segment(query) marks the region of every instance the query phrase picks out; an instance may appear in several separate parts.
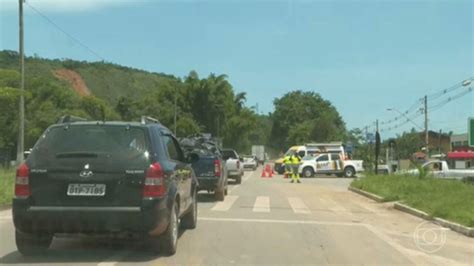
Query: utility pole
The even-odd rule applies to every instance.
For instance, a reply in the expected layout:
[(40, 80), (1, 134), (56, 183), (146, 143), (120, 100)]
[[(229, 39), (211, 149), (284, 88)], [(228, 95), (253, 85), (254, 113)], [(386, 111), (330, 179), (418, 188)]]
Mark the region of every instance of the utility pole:
[(379, 129), (378, 122), (378, 118), (376, 121), (376, 136), (375, 153), (375, 174), (378, 174), (378, 165), (379, 149), (378, 151), (380, 144), (376, 142), (378, 141), (377, 137)]
[(424, 100), (424, 115), (425, 119), (424, 123), (425, 129), (425, 149), (427, 158), (429, 158), (429, 141), (428, 124), (428, 106), (427, 95), (425, 95)]
[(19, 0), (19, 45), (20, 67), (21, 76), (20, 89), (19, 114), (19, 128), (17, 144), (17, 155), (16, 162), (18, 165), (23, 162), (24, 158), (24, 133), (25, 117), (24, 94), (24, 77), (25, 73), (24, 64), (24, 39), (23, 10), (23, 6), (24, 0)]
[(442, 131), (440, 128), (438, 138), (438, 154), (441, 154), (441, 141), (442, 135)]
[(175, 90), (177, 90), (175, 87), (174, 107), (174, 133), (176, 137), (177, 134), (177, 91)]

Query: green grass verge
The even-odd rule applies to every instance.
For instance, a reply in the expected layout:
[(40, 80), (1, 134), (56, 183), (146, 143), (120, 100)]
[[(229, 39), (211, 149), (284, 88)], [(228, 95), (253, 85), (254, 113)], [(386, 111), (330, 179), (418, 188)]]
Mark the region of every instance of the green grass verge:
[(14, 187), (15, 173), (16, 169), (14, 168), (6, 169), (0, 168), (0, 207), (8, 205), (12, 204), (11, 203), (14, 191)]
[(454, 180), (427, 178), (421, 179), (411, 176), (402, 176), (386, 175), (384, 176), (369, 176), (355, 180), (351, 184), (352, 187), (358, 188), (375, 194), (383, 197), (385, 201), (394, 201), (396, 200), (427, 213), (433, 217), (437, 217), (462, 224), (470, 227), (474, 227), (474, 185)]

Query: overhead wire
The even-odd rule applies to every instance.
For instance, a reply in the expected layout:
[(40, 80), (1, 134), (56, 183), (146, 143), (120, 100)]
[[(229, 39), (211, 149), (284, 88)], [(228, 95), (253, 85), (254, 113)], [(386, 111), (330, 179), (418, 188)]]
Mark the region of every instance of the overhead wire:
[[(391, 126), (383, 128), (379, 131), (390, 131), (398, 128), (405, 125), (410, 122), (414, 124), (413, 120), (421, 116), (422, 116), (423, 112), (417, 112), (413, 114), (409, 118), (408, 114), (414, 111), (416, 107), (417, 107), (423, 104), (423, 98), (421, 98), (413, 104), (408, 110), (397, 116), (381, 124), (385, 125), (390, 124), (403, 118), (407, 118), (404, 122)], [(465, 88), (465, 82), (470, 80), (470, 82), (474, 80), (473, 76), (450, 87), (427, 95), (427, 99), (432, 101), (440, 98), (444, 96), (461, 88)], [(450, 102), (462, 97), (472, 92), (472, 86), (469, 86), (466, 90), (438, 102), (433, 105), (429, 105), (428, 110), (433, 111), (439, 109)], [(424, 106), (418, 110), (423, 111)]]
[(88, 46), (72, 35), (70, 34), (62, 28), (51, 19), (39, 10), (27, 2), (25, 2), (26, 5), (37, 14), (40, 16), (69, 38), (81, 46), (93, 55), (99, 58), (103, 61), (105, 61), (105, 58), (100, 55)]

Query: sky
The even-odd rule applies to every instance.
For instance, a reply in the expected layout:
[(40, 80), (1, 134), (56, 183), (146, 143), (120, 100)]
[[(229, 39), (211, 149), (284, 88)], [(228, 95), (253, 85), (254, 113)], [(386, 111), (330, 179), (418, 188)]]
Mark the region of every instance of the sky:
[[(348, 128), (362, 128), (379, 119), (383, 138), (394, 136), (417, 125), (423, 127), (423, 115), (395, 129), (389, 129), (398, 123), (384, 123), (400, 115), (386, 108), (393, 108), (402, 112), (414, 105), (426, 94), (431, 95), (474, 76), (473, 29), (473, 1), (453, 0), (449, 1), (367, 0), (302, 1), (216, 0), (201, 1), (183, 0), (172, 1), (150, 0), (125, 1), (117, 0), (27, 0), (25, 7), (25, 51), (27, 55), (35, 54), (47, 58), (67, 58), (91, 61), (102, 60), (155, 72), (161, 72), (182, 77), (194, 69), (203, 77), (211, 73), (227, 74), (236, 91), (247, 92), (247, 106), (258, 105), (260, 113), (273, 112), (273, 100), (292, 90), (314, 91), (332, 102), (343, 118)], [(439, 102), (469, 89), (461, 87), (436, 99), (428, 98), (430, 130), (459, 133), (467, 132), (467, 118), (474, 116), (474, 91), (435, 110), (429, 109)], [(18, 0), (0, 0), (0, 49), (18, 50)], [(31, 7), (48, 17), (39, 16)], [(63, 32), (51, 24), (48, 19), (61, 28)]]

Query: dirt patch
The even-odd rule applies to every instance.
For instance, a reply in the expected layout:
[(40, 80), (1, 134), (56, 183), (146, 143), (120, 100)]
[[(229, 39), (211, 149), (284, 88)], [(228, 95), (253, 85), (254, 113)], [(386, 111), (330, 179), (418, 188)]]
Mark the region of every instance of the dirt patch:
[(86, 96), (91, 95), (91, 92), (82, 78), (78, 73), (72, 70), (66, 69), (59, 69), (54, 71), (53, 70), (53, 75), (57, 78), (61, 80), (67, 81), (72, 87), (76, 93), (77, 93), (81, 96)]

